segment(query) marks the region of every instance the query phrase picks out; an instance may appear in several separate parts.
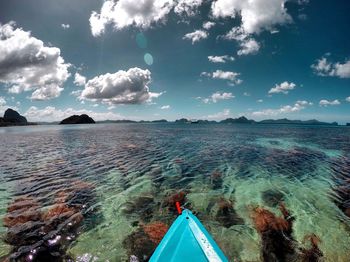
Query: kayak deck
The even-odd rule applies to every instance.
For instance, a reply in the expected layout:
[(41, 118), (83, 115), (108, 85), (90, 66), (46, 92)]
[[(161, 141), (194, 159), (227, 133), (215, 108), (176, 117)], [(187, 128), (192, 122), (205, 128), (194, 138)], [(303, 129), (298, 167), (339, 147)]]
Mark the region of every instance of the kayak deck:
[(188, 261), (202, 262), (207, 261), (228, 261), (224, 254), (204, 227), (196, 217), (188, 210), (184, 210), (174, 222), (158, 246), (150, 259), (150, 262), (158, 262), (165, 261), (169, 262)]

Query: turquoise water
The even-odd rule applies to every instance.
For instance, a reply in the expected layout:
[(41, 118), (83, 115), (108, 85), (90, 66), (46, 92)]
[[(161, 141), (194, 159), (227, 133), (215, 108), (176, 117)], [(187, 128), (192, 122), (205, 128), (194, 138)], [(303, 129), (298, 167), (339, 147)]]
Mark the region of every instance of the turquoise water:
[(203, 223), (231, 261), (263, 261), (264, 236), (257, 228), (254, 212), (260, 208), (269, 211), (277, 217), (283, 217), (279, 206), (282, 202), (293, 219), (291, 234), (289, 238), (295, 257), (301, 261), (301, 250), (310, 248), (309, 235), (315, 235), (319, 240), (317, 245), (324, 261), (347, 261), (350, 254), (350, 221), (345, 212), (349, 205), (350, 149), (350, 127), (316, 127), (273, 125), (223, 125), (169, 124), (115, 124), (101, 125), (11, 127), (0, 129), (0, 216), (2, 223), (0, 227), (0, 257), (47, 261), (53, 257), (59, 260), (88, 261), (128, 261), (134, 254), (141, 261), (146, 258), (154, 247), (141, 241), (153, 239), (145, 228), (169, 226), (176, 216), (172, 206), (173, 200), (180, 197), (183, 206), (191, 209)]

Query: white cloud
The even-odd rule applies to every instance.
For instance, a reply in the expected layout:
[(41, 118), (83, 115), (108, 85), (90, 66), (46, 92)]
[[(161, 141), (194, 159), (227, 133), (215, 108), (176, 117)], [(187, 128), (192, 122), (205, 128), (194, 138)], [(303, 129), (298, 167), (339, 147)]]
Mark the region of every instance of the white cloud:
[(243, 95), (248, 97), (252, 95), (251, 94), (247, 92), (244, 92)]
[(208, 56), (208, 60), (211, 62), (216, 63), (226, 63), (228, 61), (234, 61), (234, 57), (226, 55), (222, 55), (224, 56)]
[(113, 104), (138, 104), (146, 102), (151, 102), (152, 99), (159, 97), (162, 93), (151, 93), (148, 86), (151, 81), (151, 73), (148, 69), (144, 70), (136, 67), (135, 68), (131, 68), (127, 71), (120, 70), (115, 73), (109, 73), (95, 77), (86, 82), (84, 89), (80, 95), (80, 99), (84, 99), (96, 101), (100, 101), (104, 103)]
[(64, 29), (69, 29), (70, 28), (70, 24), (61, 24), (61, 27)]
[(230, 83), (234, 85), (235, 84), (239, 84), (243, 81), (242, 80), (238, 78), (240, 74), (235, 72), (227, 71), (217, 70), (212, 73), (212, 78), (217, 79), (228, 80), (229, 82)]
[(253, 38), (248, 34), (246, 33), (242, 27), (233, 27), (224, 37), (224, 39), (233, 40), (234, 40), (238, 41), (240, 48), (237, 52), (237, 54), (241, 56), (242, 55), (255, 54), (259, 51), (260, 47), (260, 44)]
[(160, 109), (165, 110), (172, 108), (169, 106), (171, 105), (163, 105), (165, 106), (161, 106)]
[(4, 97), (0, 97), (0, 106), (2, 106), (6, 105), (6, 101)]
[(209, 98), (205, 98), (201, 100), (205, 103), (209, 103), (211, 102), (216, 103), (221, 100), (226, 100), (235, 98), (235, 97), (232, 93), (226, 92), (221, 92), (223, 93), (218, 92), (214, 92)]
[(85, 77), (81, 75), (77, 72), (75, 74), (74, 83), (75, 85), (80, 86), (84, 86), (86, 83), (86, 77)]
[(6, 102), (5, 98), (0, 96), (0, 117), (2, 117), (4, 113), (5, 110), (7, 109)]
[(258, 99), (257, 101), (258, 103), (262, 103), (263, 101), (263, 99)]
[(211, 21), (206, 21), (208, 22), (204, 22), (202, 27), (207, 30), (210, 30), (214, 25), (215, 27), (216, 23)]
[(179, 15), (183, 15), (184, 14), (188, 16), (193, 16), (196, 14), (197, 14), (198, 7), (202, 6), (203, 0), (178, 0), (178, 1), (174, 9), (174, 12)]
[(267, 109), (259, 111), (252, 112), (252, 115), (255, 116), (274, 116), (282, 114), (286, 114), (291, 113), (298, 112), (304, 109), (308, 106), (311, 106), (312, 104), (313, 103), (303, 100), (299, 100), (293, 105), (289, 105), (283, 106), (277, 109)]
[(66, 63), (60, 54), (60, 48), (44, 46), (43, 42), (35, 37), (31, 36), (31, 32), (25, 31), (21, 28), (15, 28), (15, 23), (11, 22), (0, 26), (0, 82), (5, 83), (8, 87), (8, 91), (12, 93), (20, 93), (24, 91), (33, 91), (30, 99), (37, 100), (46, 100), (58, 97), (62, 91), (64, 83), (70, 75), (68, 71), (70, 64)]
[(219, 112), (215, 114), (208, 115), (207, 118), (210, 119), (217, 119), (215, 120), (226, 118), (230, 116), (230, 109), (225, 109), (221, 112)]
[[(136, 2), (133, 0), (120, 0), (118, 1), (108, 0), (103, 3), (100, 13), (93, 11), (90, 17), (90, 23), (92, 34), (97, 37), (103, 33), (107, 24), (111, 24), (115, 29), (119, 30), (129, 26), (133, 26), (143, 28), (147, 28), (158, 22), (165, 22), (166, 17), (174, 6), (175, 2), (172, 0), (145, 0)], [(183, 1), (187, 3), (192, 1)]]
[(342, 78), (350, 78), (350, 59), (346, 61), (343, 63), (338, 62), (334, 63), (328, 61), (326, 56), (325, 58), (325, 56), (315, 61), (317, 62), (316, 63), (311, 65), (311, 67), (317, 75), (324, 76), (332, 76)]
[(84, 109), (78, 109), (68, 108), (64, 110), (60, 109), (56, 109), (55, 107), (50, 106), (40, 109), (32, 105), (23, 115), (27, 117), (28, 121), (37, 122), (49, 122), (60, 121), (72, 115), (77, 115), (86, 114), (93, 118), (96, 121), (108, 120), (112, 120), (125, 119), (122, 115), (112, 112), (96, 112)]
[(260, 47), (259, 43), (254, 39), (251, 38), (249, 39), (240, 43), (240, 47), (241, 49), (237, 51), (237, 55), (241, 56), (242, 55), (255, 54), (259, 51)]
[(350, 102), (350, 96), (345, 99), (347, 102)]
[(289, 92), (290, 91), (295, 89), (296, 85), (295, 83), (291, 82), (289, 82), (285, 81), (278, 85), (276, 83), (275, 87), (270, 89), (268, 93), (270, 94), (279, 93), (288, 94)]
[(319, 101), (319, 105), (322, 106), (326, 107), (329, 106), (336, 105), (340, 105), (340, 101), (336, 99), (337, 100), (330, 101), (332, 100), (330, 100), (323, 99)]
[(217, 18), (224, 17), (222, 18), (228, 17), (235, 18), (238, 14), (241, 18), (241, 26), (247, 34), (259, 33), (263, 30), (272, 30), (277, 25), (281, 25), (292, 22), (291, 16), (287, 13), (287, 9), (285, 7), (285, 2), (288, 0), (252, 0), (248, 1), (234, 0), (217, 0), (212, 3), (211, 9), (213, 17)]
[(206, 31), (202, 30), (197, 30), (191, 33), (187, 33), (183, 38), (183, 39), (187, 39), (192, 41), (192, 44), (194, 44), (194, 43), (199, 41), (203, 39), (206, 39), (208, 37), (208, 33)]

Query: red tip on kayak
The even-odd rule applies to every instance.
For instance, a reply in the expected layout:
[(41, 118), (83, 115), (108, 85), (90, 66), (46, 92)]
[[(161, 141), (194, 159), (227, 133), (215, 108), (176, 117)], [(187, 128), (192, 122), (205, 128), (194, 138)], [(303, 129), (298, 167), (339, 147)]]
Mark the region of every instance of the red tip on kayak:
[(176, 202), (176, 206), (178, 214), (181, 215), (182, 213), (181, 206), (180, 208), (180, 203), (178, 202)]

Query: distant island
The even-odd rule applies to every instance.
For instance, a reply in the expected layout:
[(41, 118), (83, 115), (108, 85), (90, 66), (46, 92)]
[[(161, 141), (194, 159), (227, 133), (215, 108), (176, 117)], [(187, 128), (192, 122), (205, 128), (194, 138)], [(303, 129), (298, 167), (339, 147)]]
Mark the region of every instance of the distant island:
[(28, 122), (26, 118), (18, 113), (18, 112), (10, 108), (8, 108), (5, 112), (3, 117), (0, 117), (0, 126), (19, 126), (32, 125), (36, 125), (36, 123), (34, 123)]
[[(330, 123), (326, 122), (322, 122), (314, 119), (308, 120), (291, 120), (286, 118), (280, 119), (268, 119), (260, 121), (256, 121), (242, 116), (237, 118), (228, 118), (220, 121), (208, 120), (197, 120), (184, 118), (178, 119), (174, 121), (168, 121), (164, 119), (151, 121), (143, 120), (138, 121), (125, 119), (123, 120), (110, 120), (100, 121), (97, 123), (168, 123), (189, 124), (283, 124), (306, 125), (319, 125), (338, 126), (338, 122), (332, 122)], [(350, 125), (348, 122), (347, 125)]]
[[(246, 118), (245, 115), (237, 118), (228, 118), (220, 121), (210, 120), (199, 120), (183, 118), (172, 121), (167, 121), (166, 119), (152, 120), (142, 120), (138, 121), (125, 119), (119, 120), (110, 120), (98, 121), (97, 124), (112, 123), (166, 123), (189, 124), (257, 124), (261, 125), (265, 124), (302, 125), (319, 125), (334, 126), (338, 126), (338, 122), (322, 122), (314, 119), (308, 120), (291, 120), (286, 118), (278, 119), (269, 119), (258, 121)], [(13, 126), (36, 125), (44, 125), (51, 124), (49, 125), (60, 124), (94, 124), (96, 123), (93, 118), (92, 118), (86, 114), (78, 115), (73, 115), (58, 122), (42, 122), (36, 123), (28, 122), (26, 118), (18, 113), (18, 112), (10, 108), (9, 108), (4, 112), (4, 117), (0, 117), (0, 127), (5, 126)], [(350, 123), (346, 123), (345, 125), (350, 127)]]
[(85, 114), (81, 114), (83, 115), (73, 115), (69, 117), (62, 120), (59, 124), (95, 124), (95, 122), (92, 118)]

